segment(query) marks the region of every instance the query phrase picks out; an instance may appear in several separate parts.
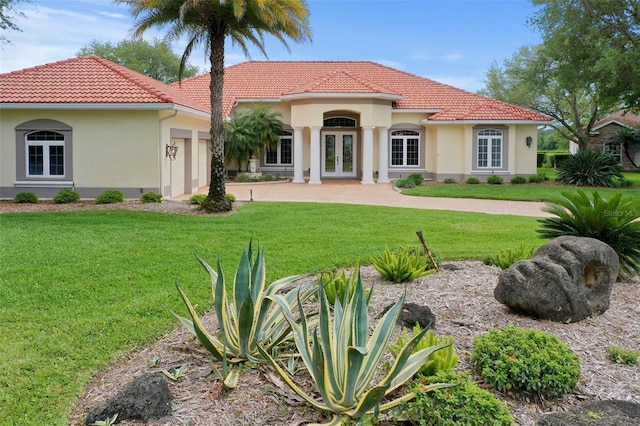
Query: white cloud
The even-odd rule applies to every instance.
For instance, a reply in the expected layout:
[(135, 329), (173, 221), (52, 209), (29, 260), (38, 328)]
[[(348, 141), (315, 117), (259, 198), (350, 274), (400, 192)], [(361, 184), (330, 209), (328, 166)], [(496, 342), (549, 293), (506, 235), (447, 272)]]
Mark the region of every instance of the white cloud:
[(443, 61), (452, 62), (459, 61), (464, 59), (464, 55), (458, 52), (454, 51), (454, 52), (443, 53), (433, 54), (429, 54), (422, 52), (417, 52), (410, 56), (410, 59), (418, 61)]
[(476, 92), (484, 87), (484, 84), (481, 79), (475, 77), (467, 76), (441, 75), (424, 75), (424, 77), (442, 83), (461, 89), (466, 90), (472, 92)]

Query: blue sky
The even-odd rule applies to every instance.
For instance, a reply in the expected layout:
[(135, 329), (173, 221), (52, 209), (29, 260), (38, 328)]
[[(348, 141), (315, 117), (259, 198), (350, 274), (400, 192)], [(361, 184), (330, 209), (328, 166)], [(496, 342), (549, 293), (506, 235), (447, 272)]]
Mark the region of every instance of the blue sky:
[[(266, 49), (271, 60), (366, 60), (376, 62), (471, 91), (482, 89), (485, 74), (493, 61), (500, 63), (511, 56), (523, 45), (540, 43), (540, 35), (527, 22), (536, 9), (528, 0), (307, 0), (314, 41), (302, 44), (290, 43), (290, 53), (276, 40), (267, 40)], [(89, 44), (92, 40), (117, 42), (129, 37), (133, 21), (126, 7), (114, 5), (111, 0), (32, 0), (30, 4), (21, 4), (25, 17), (14, 17), (14, 21), (23, 31), (6, 33), (12, 44), (0, 47), (0, 72), (6, 72), (74, 57), (80, 48)], [(239, 48), (229, 45), (226, 50), (226, 64), (230, 65), (246, 60)], [(189, 61), (203, 71), (209, 67), (200, 48)], [(163, 31), (146, 33), (145, 38), (162, 37)], [(251, 51), (251, 59), (258, 60), (266, 59), (257, 51)], [(177, 42), (173, 49), (181, 55), (183, 45)]]

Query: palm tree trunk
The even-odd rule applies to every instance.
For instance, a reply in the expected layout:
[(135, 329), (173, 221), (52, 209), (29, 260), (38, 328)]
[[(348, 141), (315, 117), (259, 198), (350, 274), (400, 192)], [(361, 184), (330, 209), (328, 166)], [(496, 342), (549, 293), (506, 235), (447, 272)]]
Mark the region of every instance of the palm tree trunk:
[(211, 127), (210, 132), (211, 136), (212, 152), (209, 190), (206, 200), (202, 203), (200, 208), (208, 212), (226, 212), (232, 209), (231, 201), (226, 198), (225, 181), (224, 133), (222, 111), (223, 105), (224, 61), (224, 49), (225, 33), (218, 34), (212, 29), (210, 33), (210, 62), (211, 66), (210, 75)]

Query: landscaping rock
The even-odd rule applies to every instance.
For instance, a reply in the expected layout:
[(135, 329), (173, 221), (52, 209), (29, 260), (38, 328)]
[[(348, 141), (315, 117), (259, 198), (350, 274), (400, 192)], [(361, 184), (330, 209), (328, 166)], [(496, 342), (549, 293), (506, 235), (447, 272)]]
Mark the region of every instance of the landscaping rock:
[(564, 236), (555, 239), (539, 248), (530, 259), (518, 262), (501, 273), (494, 293), (495, 299), (515, 311), (538, 318), (568, 323), (579, 321), (597, 313), (604, 313), (609, 307), (611, 290), (618, 275), (618, 255), (609, 245), (596, 239), (580, 237)]
[(172, 414), (171, 405), (172, 397), (166, 380), (160, 373), (153, 373), (144, 375), (134, 380), (127, 388), (112, 399), (101, 406), (91, 411), (86, 420), (86, 424), (90, 425), (97, 421), (106, 419), (118, 414), (116, 423), (126, 420), (140, 420), (147, 422), (164, 418)]
[[(435, 328), (436, 322), (436, 317), (428, 306), (423, 306), (412, 303), (404, 303), (403, 307), (398, 317), (397, 324), (405, 327), (412, 328), (417, 324), (423, 329), (428, 328)], [(394, 304), (390, 304), (384, 309), (378, 317), (382, 317)]]
[(589, 402), (573, 407), (568, 413), (553, 413), (545, 415), (538, 421), (537, 426), (636, 426), (640, 424), (640, 404), (627, 401), (611, 400), (602, 400), (604, 401)]

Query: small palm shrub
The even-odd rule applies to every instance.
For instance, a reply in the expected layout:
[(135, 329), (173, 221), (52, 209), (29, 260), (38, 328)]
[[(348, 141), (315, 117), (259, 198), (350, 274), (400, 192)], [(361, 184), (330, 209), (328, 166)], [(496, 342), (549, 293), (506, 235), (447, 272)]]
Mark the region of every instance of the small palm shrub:
[(521, 176), (514, 176), (510, 181), (511, 184), (514, 185), (519, 185), (524, 184), (528, 181), (527, 180), (525, 177)]
[(61, 204), (78, 202), (80, 199), (80, 195), (77, 191), (70, 189), (61, 189), (58, 194), (54, 198), (54, 203)]
[(640, 243), (640, 200), (629, 197), (623, 197), (623, 193), (618, 193), (608, 199), (603, 199), (597, 191), (592, 192), (591, 197), (581, 190), (574, 192), (562, 192), (562, 196), (553, 200), (543, 210), (556, 216), (539, 219), (541, 228), (536, 231), (544, 238), (554, 238), (565, 235), (594, 238), (604, 242), (613, 248), (619, 256), (620, 268), (623, 273), (631, 276), (640, 273)]
[(526, 248), (523, 243), (516, 249), (505, 249), (494, 255), (487, 256), (484, 260), (484, 264), (497, 266), (504, 270), (508, 268), (515, 263), (522, 260), (529, 259), (533, 255), (535, 248)]
[(424, 179), (421, 173), (413, 173), (406, 177), (408, 179), (414, 182), (415, 186), (419, 186), (423, 183)]
[(416, 186), (415, 181), (409, 178), (405, 178), (403, 179), (399, 179), (394, 181), (394, 186), (398, 187), (399, 188), (412, 188)]
[[(354, 271), (349, 277), (343, 269), (340, 274), (336, 271), (326, 272), (321, 273), (318, 278), (318, 284), (323, 288), (331, 307), (335, 304), (336, 299), (339, 299), (342, 303), (344, 305), (346, 301), (352, 298), (354, 293), (359, 275), (359, 266), (357, 263)], [(366, 290), (367, 303), (371, 294), (371, 290)]]
[(124, 192), (117, 190), (107, 190), (102, 193), (96, 197), (96, 202), (99, 204), (106, 204), (124, 202)]
[(158, 203), (162, 202), (163, 198), (161, 194), (158, 193), (153, 191), (150, 191), (143, 194), (142, 193), (141, 199), (140, 199), (142, 203)]
[(417, 249), (406, 247), (394, 253), (387, 247), (385, 251), (381, 256), (374, 256), (370, 259), (376, 269), (386, 280), (397, 283), (412, 281), (417, 278), (428, 275), (435, 272), (435, 268), (427, 253), (423, 253)]
[(475, 177), (469, 177), (466, 181), (467, 184), (480, 184), (480, 182), (479, 178)]
[(637, 365), (639, 364), (638, 360), (640, 356), (640, 351), (621, 348), (616, 346), (609, 346), (607, 349), (608, 354), (611, 361), (617, 364)]
[(206, 194), (193, 194), (189, 199), (189, 204), (196, 205), (201, 205), (205, 200), (207, 196)]
[[(292, 377), (268, 351), (259, 346), (260, 352), (294, 392), (317, 409), (330, 413), (333, 418), (328, 424), (337, 425), (375, 413), (383, 413), (414, 397), (410, 393), (382, 403), (383, 399), (410, 379), (434, 351), (440, 350), (443, 346), (434, 346), (415, 352), (414, 348), (427, 330), (415, 336), (401, 350), (384, 377), (375, 386), (371, 383), (377, 373), (404, 302), (404, 294), (396, 303), (379, 321), (369, 337), (368, 303), (362, 279), (358, 273), (354, 294), (343, 306), (338, 297), (331, 310), (324, 290), (319, 292), (320, 304), (317, 327), (309, 327), (306, 315), (301, 315), (299, 322), (290, 309), (290, 305), (283, 295), (275, 294), (269, 297), (280, 305), (293, 331), (296, 346), (304, 365), (317, 389), (320, 399), (315, 398), (296, 385)], [(445, 383), (425, 384), (425, 390), (451, 386)], [(302, 312), (302, 300), (297, 303)]]
[[(414, 352), (435, 346), (444, 346), (440, 350), (433, 352), (423, 365), (419, 369), (416, 374), (423, 376), (432, 376), (440, 372), (452, 372), (459, 360), (454, 344), (454, 338), (451, 336), (436, 336), (433, 330), (429, 330), (418, 342), (415, 347)], [(400, 352), (408, 343), (411, 339), (406, 328), (403, 328), (395, 344), (389, 344), (389, 351), (394, 358), (398, 356)], [(416, 336), (422, 332), (421, 326), (417, 325), (412, 328), (412, 336)]]
[(528, 179), (529, 183), (541, 183), (545, 181), (546, 180), (544, 175), (538, 174), (534, 174), (536, 175), (530, 175)]
[[(498, 426), (510, 426), (514, 423), (511, 414), (507, 405), (491, 393), (479, 387), (472, 379), (468, 373), (457, 374), (453, 372), (443, 371), (434, 376), (420, 377), (408, 385), (410, 392), (415, 393), (415, 398), (399, 406), (393, 413), (395, 418), (408, 421), (413, 425), (426, 426), (483, 426), (487, 425)], [(456, 385), (452, 387), (427, 391), (427, 385), (444, 382)]]
[(36, 194), (32, 192), (20, 192), (15, 195), (14, 200), (15, 203), (32, 203), (36, 204), (40, 201), (39, 200)]
[(598, 151), (590, 150), (582, 150), (575, 154), (570, 155), (558, 165), (557, 181), (564, 184), (569, 184), (579, 186), (595, 186), (612, 187), (616, 178), (623, 180), (622, 167), (613, 156)]
[(495, 175), (490, 175), (487, 179), (487, 183), (495, 185), (499, 185), (503, 183), (504, 181), (504, 180), (501, 176)]
[(488, 333), (475, 338), (471, 355), (471, 363), (484, 379), (499, 391), (503, 392), (513, 389), (517, 389), (551, 397), (562, 395), (568, 393), (576, 386), (580, 378), (580, 365), (579, 358), (571, 351), (570, 347), (555, 336), (535, 329), (524, 329), (513, 326), (507, 326), (502, 330), (492, 329)]
[[(172, 314), (195, 335), (203, 346), (218, 360), (235, 364), (247, 361), (256, 362), (262, 361), (258, 348), (259, 343), (264, 349), (270, 352), (283, 342), (291, 338), (291, 328), (284, 316), (282, 309), (270, 299), (286, 286), (306, 276), (302, 275), (286, 277), (269, 284), (265, 281), (266, 275), (263, 250), (259, 249), (254, 259), (252, 243), (248, 249), (244, 249), (236, 272), (234, 281), (229, 290), (219, 260), (217, 271), (196, 255), (197, 259), (210, 275), (214, 302), (214, 309), (218, 323), (218, 331), (214, 334), (209, 333), (204, 327), (198, 315), (184, 292), (176, 285), (190, 315), (190, 320), (175, 313)], [(308, 284), (292, 289), (281, 295), (283, 302), (294, 306), (297, 300), (306, 301), (318, 290)]]

